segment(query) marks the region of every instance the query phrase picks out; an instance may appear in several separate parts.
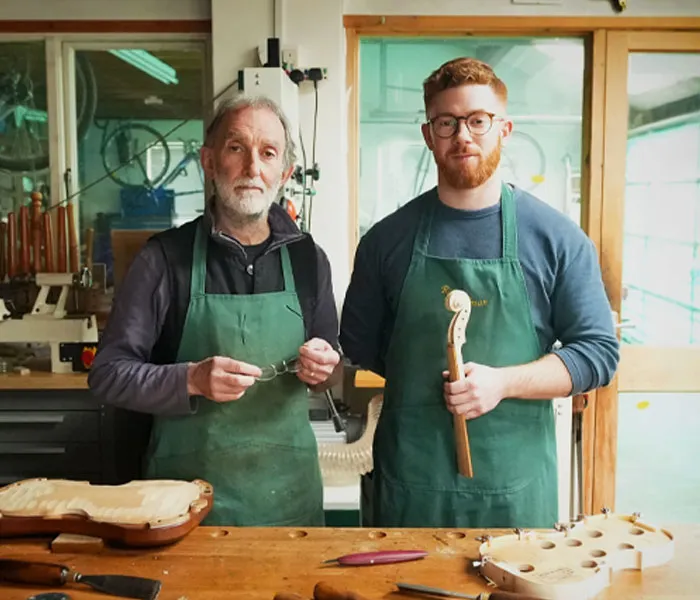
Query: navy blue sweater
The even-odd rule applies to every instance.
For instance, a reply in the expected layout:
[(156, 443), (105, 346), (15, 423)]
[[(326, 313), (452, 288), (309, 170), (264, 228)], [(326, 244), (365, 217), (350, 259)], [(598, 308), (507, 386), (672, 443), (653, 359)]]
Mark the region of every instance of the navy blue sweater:
[[(561, 358), (569, 371), (573, 382), (572, 395), (606, 385), (611, 381), (619, 360), (619, 344), (615, 333), (610, 305), (604, 289), (595, 247), (579, 226), (566, 216), (528, 193), (516, 188), (515, 193), (519, 258), (529, 294), (533, 320), (543, 355), (553, 351)], [(429, 254), (444, 258), (493, 259), (502, 256), (502, 229), (500, 204), (476, 211), (452, 209), (441, 203), (434, 188), (405, 205), (373, 226), (361, 240), (356, 253), (354, 269), (344, 303), (341, 321), (340, 342), (346, 356), (355, 364), (385, 376), (385, 362), (403, 283), (410, 263), (415, 236), (421, 215), (428, 202), (436, 205), (430, 236)]]

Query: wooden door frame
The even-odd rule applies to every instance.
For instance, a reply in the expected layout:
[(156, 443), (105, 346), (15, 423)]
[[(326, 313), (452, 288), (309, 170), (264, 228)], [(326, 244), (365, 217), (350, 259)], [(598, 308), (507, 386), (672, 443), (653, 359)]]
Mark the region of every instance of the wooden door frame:
[[(623, 233), (625, 206), (627, 138), (628, 134), (628, 82), (629, 54), (633, 52), (700, 52), (700, 29), (696, 27), (693, 31), (678, 32), (642, 30), (607, 32), (605, 82), (603, 200), (602, 211), (606, 218), (602, 220), (601, 245), (602, 269), (607, 291), (613, 310), (620, 314), (622, 301)], [(595, 473), (593, 489), (593, 502), (596, 507), (604, 505), (614, 508), (617, 463), (618, 415), (618, 392), (700, 392), (700, 378), (697, 367), (700, 363), (700, 348), (657, 347), (625, 344), (621, 348), (621, 357), (615, 385), (599, 394), (595, 423)]]
[[(581, 176), (582, 194), (581, 225), (596, 245), (613, 309), (620, 313), (621, 279), (615, 274), (614, 261), (621, 261), (621, 230), (622, 216), (624, 194), (619, 194), (619, 182), (606, 181), (605, 174), (610, 174), (610, 165), (604, 168), (607, 160), (612, 160), (623, 139), (623, 157), (626, 134), (626, 118), (623, 123), (625, 130), (622, 138), (618, 129), (606, 130), (606, 103), (615, 91), (622, 92), (626, 104), (626, 53), (624, 86), (611, 75), (608, 66), (611, 60), (616, 74), (621, 67), (621, 58), (614, 53), (620, 48), (619, 33), (636, 48), (648, 43), (647, 36), (656, 34), (668, 46), (670, 33), (694, 36), (700, 29), (700, 18), (610, 17), (505, 17), (345, 15), (346, 47), (346, 89), (348, 124), (349, 239), (351, 244), (349, 256), (353, 258), (358, 242), (359, 144), (359, 46), (361, 37), (460, 37), (466, 35), (497, 36), (566, 36), (583, 38), (585, 42), (584, 105)], [(616, 376), (611, 384), (588, 394), (589, 404), (584, 413), (584, 511), (591, 514), (606, 506), (614, 509), (618, 379), (629, 385), (628, 378)], [(624, 159), (621, 170), (624, 192)], [(609, 37), (613, 35), (613, 46), (609, 45)], [(612, 134), (618, 135), (616, 145)]]

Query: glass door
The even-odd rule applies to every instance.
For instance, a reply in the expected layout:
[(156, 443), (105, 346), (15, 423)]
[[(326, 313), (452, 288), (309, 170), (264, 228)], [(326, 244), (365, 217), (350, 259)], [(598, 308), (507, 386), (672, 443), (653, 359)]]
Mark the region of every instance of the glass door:
[(602, 228), (601, 253), (604, 277), (613, 309), (617, 314), (622, 347), (620, 368), (613, 388), (597, 398), (592, 510), (608, 506), (621, 513), (640, 511), (645, 519), (658, 523), (700, 522), (700, 472), (695, 461), (700, 452), (700, 208), (700, 33), (608, 32), (606, 53)]

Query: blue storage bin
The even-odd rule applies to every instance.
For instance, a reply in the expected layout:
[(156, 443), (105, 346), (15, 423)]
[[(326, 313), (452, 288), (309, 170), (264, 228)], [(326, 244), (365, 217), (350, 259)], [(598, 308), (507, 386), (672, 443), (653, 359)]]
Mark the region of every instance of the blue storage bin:
[(120, 197), (122, 217), (127, 219), (135, 217), (165, 217), (169, 218), (172, 216), (174, 204), (174, 190), (163, 188), (148, 188), (141, 186), (131, 186), (129, 187), (122, 187), (120, 191)]

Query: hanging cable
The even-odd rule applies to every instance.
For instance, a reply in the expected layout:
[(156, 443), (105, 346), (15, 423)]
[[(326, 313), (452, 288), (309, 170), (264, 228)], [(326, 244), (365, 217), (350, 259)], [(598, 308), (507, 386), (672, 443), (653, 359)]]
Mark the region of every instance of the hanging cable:
[(306, 200), (307, 190), (306, 186), (307, 168), (307, 159), (305, 147), (303, 140), (302, 129), (300, 124), (299, 127), (299, 137), (300, 147), (302, 154), (302, 170), (299, 182), (302, 188), (301, 215), (301, 230), (308, 233), (309, 228), (306, 224), (307, 214), (307, 207)]
[[(74, 198), (110, 177), (114, 173), (127, 166), (128, 162), (116, 167), (116, 168), (71, 194), (67, 195), (64, 199), (56, 203), (46, 207), (46, 211), (52, 210), (67, 203)], [(191, 121), (191, 119), (184, 120), (162, 135), (162, 138), (167, 139), (173, 133)], [(228, 85), (211, 100), (215, 101), (218, 99), (231, 88), (238, 83), (238, 79), (236, 79)], [(156, 140), (131, 158), (135, 158), (144, 154), (150, 149), (160, 143), (160, 140)]]
[(312, 141), (312, 172), (310, 188), (311, 186), (311, 194), (309, 195), (308, 216), (308, 227), (311, 228), (313, 204), (313, 194), (315, 190), (315, 182), (318, 176), (318, 170), (316, 160), (316, 145), (317, 135), (318, 113), (318, 88), (317, 81), (314, 79), (314, 115)]

